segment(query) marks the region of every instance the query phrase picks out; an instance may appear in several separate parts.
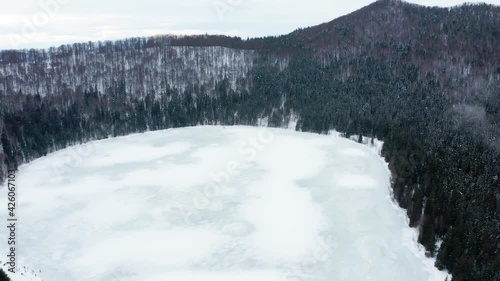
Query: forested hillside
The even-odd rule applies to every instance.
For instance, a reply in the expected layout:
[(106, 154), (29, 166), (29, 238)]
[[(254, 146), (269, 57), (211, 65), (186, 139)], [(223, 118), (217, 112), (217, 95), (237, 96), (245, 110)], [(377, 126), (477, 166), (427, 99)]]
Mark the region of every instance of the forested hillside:
[(3, 176), (8, 166), (15, 166), (73, 144), (137, 132), (202, 124), (255, 125), (264, 118), (273, 127), (288, 126), (290, 119), (298, 118), (297, 130), (325, 133), (332, 129), (350, 134), (357, 134), (384, 139), (383, 153), (392, 171), (394, 197), (407, 211), (411, 225), (420, 229), (420, 241), (431, 256), (437, 256), (437, 266), (453, 272), (453, 280), (500, 280), (500, 7), (485, 5), (467, 5), (449, 9), (421, 7), (398, 1), (383, 0), (334, 21), (281, 36), (246, 40), (221, 36), (210, 36), (138, 38), (120, 41), (77, 44), (46, 50), (0, 51), (1, 157)]

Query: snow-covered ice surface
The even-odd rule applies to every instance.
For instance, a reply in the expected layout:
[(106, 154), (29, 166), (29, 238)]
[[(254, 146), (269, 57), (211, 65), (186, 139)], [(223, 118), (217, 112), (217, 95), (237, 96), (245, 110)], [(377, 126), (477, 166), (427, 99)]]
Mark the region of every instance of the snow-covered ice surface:
[[(343, 138), (275, 129), (240, 127), (195, 127), (154, 132), (94, 142), (60, 151), (23, 166), (17, 176), (18, 194), (18, 266), (36, 268), (37, 276), (12, 275), (14, 280), (77, 281), (81, 280), (162, 281), (202, 281), (353, 280), (386, 281), (390, 280), (443, 281), (447, 275), (433, 267), (433, 260), (426, 258), (415, 242), (415, 231), (408, 227), (404, 212), (390, 200), (390, 174), (384, 161), (370, 148)], [(6, 190), (3, 186), (0, 206), (6, 206)], [(1, 231), (0, 241), (6, 241), (6, 231)], [(5, 211), (0, 218), (5, 223)]]

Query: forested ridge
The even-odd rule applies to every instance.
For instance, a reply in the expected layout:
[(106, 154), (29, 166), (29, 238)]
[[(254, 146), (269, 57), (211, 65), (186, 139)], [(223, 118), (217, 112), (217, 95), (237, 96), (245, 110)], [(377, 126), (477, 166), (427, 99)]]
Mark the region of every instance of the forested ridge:
[(454, 280), (500, 280), (500, 8), (489, 5), (465, 5), (449, 9), (423, 7), (392, 0), (383, 0), (329, 23), (297, 30), (287, 35), (246, 40), (223, 36), (157, 37), (68, 45), (46, 50), (0, 51), (0, 102), (3, 175), (6, 169), (74, 144), (137, 132), (203, 124), (237, 125), (256, 125), (265, 120), (271, 127), (284, 127), (297, 117), (297, 130), (322, 133), (335, 129), (349, 135), (358, 134), (384, 140), (383, 152), (392, 173), (394, 198), (407, 210), (411, 225), (420, 229), (419, 241), (424, 245), (429, 255), (437, 257), (436, 267), (451, 271)]

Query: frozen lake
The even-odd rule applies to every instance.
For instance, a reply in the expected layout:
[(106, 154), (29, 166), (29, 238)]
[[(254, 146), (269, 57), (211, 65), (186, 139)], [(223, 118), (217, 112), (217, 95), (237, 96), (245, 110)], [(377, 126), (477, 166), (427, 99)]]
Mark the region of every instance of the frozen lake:
[[(34, 280), (32, 269), (44, 281), (116, 280), (125, 281), (211, 281), (344, 280), (349, 281), (372, 280), (444, 281), (446, 275), (433, 267), (433, 260), (427, 259), (417, 246), (415, 230), (408, 228), (404, 211), (395, 206), (390, 197), (390, 174), (386, 164), (373, 149), (342, 138), (282, 130), (245, 127), (196, 127), (148, 133), (95, 142), (62, 150), (23, 166), (17, 176), (19, 225), (17, 230), (19, 271), (14, 280)], [(2, 257), (6, 256), (6, 231), (1, 231)], [(0, 207), (6, 208), (6, 190), (3, 186)], [(6, 222), (6, 213), (1, 211), (1, 221)]]

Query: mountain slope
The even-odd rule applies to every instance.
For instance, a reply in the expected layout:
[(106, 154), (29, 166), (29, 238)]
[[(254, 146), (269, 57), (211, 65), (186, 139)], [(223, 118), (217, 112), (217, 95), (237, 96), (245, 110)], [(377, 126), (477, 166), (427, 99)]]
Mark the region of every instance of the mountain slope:
[(374, 3), (351, 14), (321, 25), (296, 31), (286, 36), (286, 40), (297, 41), (302, 45), (322, 54), (339, 56), (348, 54), (358, 58), (369, 55), (389, 59), (394, 56), (402, 55), (420, 67), (420, 79), (429, 73), (448, 80), (454, 87), (444, 89), (451, 94), (456, 93), (461, 97), (480, 93), (480, 89), (493, 79), (498, 79), (500, 72), (500, 37), (500, 8), (492, 5), (469, 4), (453, 8), (425, 7), (392, 0), (383, 0)]

